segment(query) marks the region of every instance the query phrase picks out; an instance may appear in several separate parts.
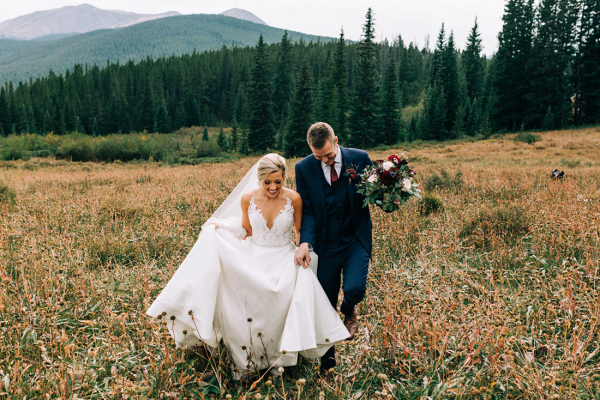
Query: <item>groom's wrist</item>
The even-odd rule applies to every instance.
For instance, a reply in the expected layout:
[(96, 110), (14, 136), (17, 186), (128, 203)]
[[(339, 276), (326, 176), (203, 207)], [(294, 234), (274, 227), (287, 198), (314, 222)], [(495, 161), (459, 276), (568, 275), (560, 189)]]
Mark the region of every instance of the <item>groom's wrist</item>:
[(310, 243), (306, 242), (303, 242), (299, 245), (302, 246), (306, 244), (308, 247), (309, 251), (314, 251), (313, 248), (313, 247)]

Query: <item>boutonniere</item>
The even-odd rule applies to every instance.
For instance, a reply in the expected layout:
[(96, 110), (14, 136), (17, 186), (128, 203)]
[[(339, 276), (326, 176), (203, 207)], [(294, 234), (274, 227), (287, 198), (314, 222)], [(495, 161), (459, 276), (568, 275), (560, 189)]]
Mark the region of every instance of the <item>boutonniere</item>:
[(357, 169), (355, 165), (351, 164), (345, 164), (344, 166), (344, 170), (343, 175), (349, 178), (349, 185), (351, 185), (353, 180), (357, 178), (358, 176)]

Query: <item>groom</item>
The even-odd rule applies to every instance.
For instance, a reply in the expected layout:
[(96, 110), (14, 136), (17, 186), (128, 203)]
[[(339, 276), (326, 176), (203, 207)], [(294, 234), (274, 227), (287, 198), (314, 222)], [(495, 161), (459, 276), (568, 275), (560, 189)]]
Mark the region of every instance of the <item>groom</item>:
[[(313, 154), (299, 161), (295, 166), (296, 188), (302, 199), (303, 205), (303, 212), (300, 233), (300, 246), (295, 255), (295, 262), (299, 265), (307, 265), (310, 261), (309, 250), (313, 249), (319, 257), (317, 275), (319, 280), (333, 307), (337, 309), (338, 298), (342, 274), (344, 296), (340, 309), (344, 316), (344, 323), (353, 339), (358, 327), (358, 322), (355, 307), (364, 297), (370, 256), (372, 251), (372, 224), (368, 207), (363, 208), (364, 196), (356, 193), (356, 186), (344, 174), (346, 166), (352, 165), (358, 173), (373, 163), (365, 151), (340, 146), (331, 126), (323, 122), (317, 122), (309, 128), (307, 138), (308, 144)], [(331, 347), (321, 359), (321, 371), (327, 371), (335, 366), (335, 348)]]

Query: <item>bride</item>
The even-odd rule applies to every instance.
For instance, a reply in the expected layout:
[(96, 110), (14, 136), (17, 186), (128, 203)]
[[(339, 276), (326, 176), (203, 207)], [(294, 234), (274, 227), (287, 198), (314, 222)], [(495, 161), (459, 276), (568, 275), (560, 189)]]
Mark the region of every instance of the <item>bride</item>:
[(258, 161), (214, 214), (205, 223), (196, 243), (172, 278), (146, 313), (158, 320), (166, 320), (170, 333), (178, 346), (198, 345), (202, 340), (207, 346), (216, 347), (221, 340), (230, 349), (234, 378), (266, 368), (296, 365), (299, 354), (311, 358), (321, 357), (333, 345), (350, 336), (316, 278), (316, 255), (313, 254), (311, 265), (296, 266), (294, 262), (295, 246), (291, 239), (292, 228), (299, 234), (302, 212), (302, 202), (298, 193), (284, 187), (286, 172), (285, 160), (277, 154), (268, 154)]

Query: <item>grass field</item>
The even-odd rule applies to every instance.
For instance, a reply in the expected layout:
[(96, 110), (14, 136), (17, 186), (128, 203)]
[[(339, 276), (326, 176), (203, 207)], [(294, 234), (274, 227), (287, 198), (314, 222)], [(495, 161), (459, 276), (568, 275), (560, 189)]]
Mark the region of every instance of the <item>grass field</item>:
[[(249, 158), (226, 164), (167, 166), (156, 163), (80, 163), (42, 159), (0, 162), (0, 399), (266, 398), (389, 399), (599, 399), (600, 391), (600, 128), (544, 133), (530, 145), (509, 135), (481, 141), (407, 146), (405, 151), (427, 195), (423, 203), (412, 202), (392, 216), (373, 209), (375, 243), (367, 297), (360, 305), (361, 327), (356, 340), (339, 346), (339, 364), (334, 380), (327, 384), (317, 382), (316, 362), (306, 360), (284, 372), (283, 379), (259, 379), (241, 384), (231, 380), (224, 356), (218, 359), (199, 351), (176, 350), (165, 325), (153, 323), (144, 313), (194, 244), (202, 224), (257, 159)], [(566, 171), (564, 180), (549, 179), (554, 167)], [(383, 152), (370, 154), (375, 159), (384, 157)]]

